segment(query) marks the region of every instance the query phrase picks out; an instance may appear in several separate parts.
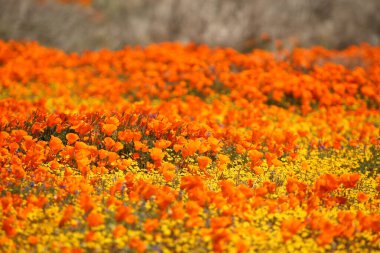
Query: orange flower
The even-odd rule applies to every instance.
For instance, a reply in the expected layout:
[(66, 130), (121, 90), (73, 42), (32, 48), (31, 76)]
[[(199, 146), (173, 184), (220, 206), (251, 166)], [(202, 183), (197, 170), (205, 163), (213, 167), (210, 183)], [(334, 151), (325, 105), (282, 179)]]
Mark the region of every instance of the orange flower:
[(215, 218), (211, 218), (211, 228), (214, 229), (218, 229), (228, 227), (232, 222), (230, 217), (213, 217)]
[(31, 236), (28, 237), (28, 240), (29, 244), (34, 245), (38, 244), (39, 240), (39, 237), (31, 235)]
[(89, 227), (94, 227), (102, 225), (104, 223), (104, 219), (103, 215), (95, 212), (91, 212), (86, 219), (87, 222)]
[(200, 156), (196, 159), (198, 160), (198, 164), (200, 169), (205, 169), (212, 161), (209, 157), (205, 156)]
[(55, 160), (53, 160), (50, 164), (50, 168), (54, 170), (58, 169), (60, 167), (60, 163)]
[(146, 250), (146, 246), (142, 240), (140, 238), (136, 237), (132, 237), (129, 241), (129, 246), (134, 249), (138, 251), (136, 252), (144, 252)]
[(115, 116), (111, 117), (105, 120), (105, 123), (108, 124), (112, 124), (116, 126), (117, 127), (120, 125), (120, 121), (116, 118), (118, 117), (113, 117)]
[(276, 167), (278, 167), (282, 165), (282, 162), (279, 160), (278, 159), (277, 155), (272, 153), (267, 153), (266, 152), (265, 157), (267, 161), (267, 163), (269, 167), (273, 165)]
[(51, 138), (49, 142), (49, 144), (50, 148), (54, 155), (55, 154), (56, 154), (64, 148), (64, 146), (61, 140), (58, 138), (54, 136), (51, 136)]
[(162, 149), (167, 148), (171, 145), (171, 141), (167, 140), (159, 140), (154, 144), (156, 148), (158, 148)]
[(2, 229), (4, 230), (8, 237), (12, 237), (16, 235), (17, 233), (17, 232), (14, 226), (15, 226), (15, 224), (16, 218), (13, 216), (10, 217), (3, 220), (3, 224)]
[(218, 161), (219, 165), (224, 165), (230, 163), (230, 158), (226, 155), (222, 154), (218, 154)]
[(82, 249), (78, 248), (72, 248), (71, 251), (71, 253), (83, 253), (84, 251)]
[(320, 235), (317, 237), (317, 241), (318, 245), (322, 247), (329, 244), (333, 241), (334, 238), (334, 234), (330, 233), (326, 231), (322, 231)]
[(300, 221), (299, 219), (293, 218), (289, 218), (291, 219), (284, 220), (281, 225), (281, 231), (284, 242), (288, 240), (305, 226), (305, 223)]
[(11, 154), (15, 154), (16, 152), (19, 148), (19, 144), (15, 143), (17, 142), (13, 142), (9, 144), (9, 149)]
[(156, 203), (160, 210), (165, 211), (169, 205), (176, 201), (177, 193), (167, 186), (163, 186), (162, 188), (158, 188), (156, 192)]
[(156, 162), (161, 162), (165, 155), (165, 153), (159, 148), (152, 148), (150, 151), (150, 155), (152, 159)]
[(111, 150), (115, 144), (115, 142), (112, 138), (108, 137), (107, 137), (105, 138), (104, 138), (103, 142), (105, 146), (105, 147), (107, 150)]
[(80, 137), (76, 134), (72, 133), (68, 133), (67, 135), (66, 133), (67, 144), (71, 145), (72, 144), (76, 142), (79, 138)]
[(262, 162), (263, 153), (262, 153), (257, 150), (251, 150), (248, 152), (248, 156), (250, 159), (252, 164), (251, 167), (259, 166)]
[(183, 203), (179, 202), (180, 203), (175, 203), (172, 207), (172, 218), (177, 220), (180, 219), (184, 219), (186, 212), (185, 214), (185, 210), (183, 206)]
[(131, 142), (134, 138), (134, 133), (130, 130), (125, 130), (127, 131), (122, 131), (118, 132), (118, 138), (120, 141)]
[(26, 131), (22, 130), (13, 130), (11, 134), (11, 135), (14, 139), (14, 141), (20, 143), (23, 138), (23, 137), (28, 135), (28, 133)]
[(258, 175), (260, 175), (264, 173), (265, 172), (264, 169), (260, 168), (262, 167), (254, 166), (256, 167), (251, 168), (253, 167), (250, 168)]
[(86, 235), (85, 233), (85, 240), (86, 242), (90, 242), (96, 240), (97, 236), (97, 233), (93, 231), (88, 231)]
[(201, 217), (193, 216), (187, 219), (185, 224), (186, 228), (193, 228), (202, 227), (204, 225), (204, 221)]
[(117, 127), (116, 125), (112, 124), (103, 124), (102, 128), (102, 132), (108, 136), (110, 136), (116, 131)]
[(92, 1), (93, 0), (56, 0), (59, 2), (63, 4), (78, 4), (83, 6), (87, 6), (91, 5)]
[(292, 178), (288, 178), (287, 181), (286, 188), (288, 193), (294, 193), (298, 191), (298, 182), (299, 184), (298, 180)]
[(116, 142), (112, 149), (112, 151), (117, 152), (123, 149), (124, 147), (124, 145), (120, 142)]
[(91, 211), (95, 206), (95, 205), (89, 194), (85, 193), (81, 193), (78, 198), (81, 208), (87, 213)]
[(221, 180), (219, 183), (219, 184), (221, 188), (222, 193), (224, 197), (230, 200), (234, 198), (236, 196), (235, 191), (236, 190), (232, 182), (225, 180)]
[(354, 188), (359, 180), (360, 180), (361, 175), (358, 173), (353, 173), (351, 174), (344, 174), (340, 176), (340, 180), (345, 187), (348, 188)]
[(129, 224), (133, 224), (136, 220), (135, 216), (133, 214), (133, 209), (130, 207), (121, 205), (117, 208), (115, 216), (115, 220), (118, 222), (122, 222), (123, 221)]
[(174, 144), (173, 147), (173, 149), (175, 152), (179, 152), (181, 149), (182, 151), (183, 145), (178, 144)]
[(182, 154), (183, 158), (185, 158), (194, 154), (199, 148), (201, 144), (199, 141), (189, 140), (187, 144), (182, 148)]
[(113, 234), (115, 238), (118, 238), (126, 234), (127, 230), (123, 225), (120, 224), (116, 226), (113, 231)]
[(174, 179), (176, 175), (175, 170), (176, 170), (176, 166), (170, 163), (165, 162), (165, 163), (162, 164), (160, 168), (160, 172), (161, 172), (166, 182), (169, 182), (173, 180)]
[(135, 150), (141, 150), (143, 152), (148, 152), (148, 146), (143, 143), (140, 141), (135, 140), (134, 143)]
[(64, 211), (63, 217), (61, 219), (59, 223), (59, 227), (62, 227), (66, 222), (70, 220), (74, 212), (74, 207), (70, 205), (66, 207)]
[(365, 202), (367, 202), (369, 198), (368, 195), (364, 194), (366, 193), (360, 192), (359, 192), (357, 196), (358, 201), (362, 203)]
[(188, 201), (186, 204), (186, 210), (189, 215), (193, 217), (197, 216), (202, 210), (202, 209), (196, 201)]
[(321, 175), (317, 180), (315, 184), (315, 189), (318, 193), (322, 194), (324, 193), (328, 193), (335, 190), (339, 187), (340, 182), (338, 177), (336, 175), (330, 174), (323, 174), (325, 175)]
[(98, 152), (99, 159), (103, 160), (107, 158), (109, 153), (107, 150), (102, 149), (101, 148)]
[(180, 188), (183, 189), (190, 190), (196, 188), (203, 188), (204, 186), (202, 178), (199, 176), (183, 176), (181, 180), (181, 184)]
[(159, 220), (157, 219), (147, 219), (144, 224), (144, 229), (146, 233), (150, 233), (154, 231), (154, 230), (158, 228), (159, 224)]

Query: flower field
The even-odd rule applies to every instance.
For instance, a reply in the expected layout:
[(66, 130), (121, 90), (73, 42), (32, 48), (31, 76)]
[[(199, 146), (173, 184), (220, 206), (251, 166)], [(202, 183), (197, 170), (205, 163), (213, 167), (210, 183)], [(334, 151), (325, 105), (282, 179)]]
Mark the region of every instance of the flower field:
[(380, 252), (380, 48), (366, 45), (355, 46), (339, 51), (328, 50), (320, 47), (269, 52), (258, 50), (242, 53), (226, 48), (212, 48), (202, 45), (166, 43), (144, 47), (127, 47), (118, 51), (103, 50), (78, 54), (69, 54), (32, 43), (0, 42), (0, 252), (314, 252)]

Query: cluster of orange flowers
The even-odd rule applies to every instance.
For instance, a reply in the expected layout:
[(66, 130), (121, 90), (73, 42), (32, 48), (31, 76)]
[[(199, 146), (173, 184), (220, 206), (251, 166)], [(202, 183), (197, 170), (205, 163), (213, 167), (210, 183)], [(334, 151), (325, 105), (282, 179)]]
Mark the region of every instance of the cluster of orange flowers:
[(92, 0), (58, 0), (63, 3), (68, 3), (70, 4), (75, 3), (79, 3), (81, 5), (90, 5), (92, 2)]
[[(88, 6), (92, 4), (93, 2), (93, 0), (54, 0), (62, 4), (78, 4), (84, 6)], [(43, 3), (44, 2), (47, 0), (38, 0), (38, 1)]]
[(380, 164), (380, 48), (364, 45), (352, 47), (342, 51), (332, 51), (321, 48), (286, 50), (276, 52), (254, 51), (244, 55), (232, 49), (170, 43), (112, 51), (104, 50), (79, 54), (67, 54), (61, 51), (42, 47), (35, 43), (0, 42), (0, 250), (15, 252), (43, 251), (94, 252), (133, 250), (145, 252), (269, 251), (280, 251), (304, 249), (315, 252), (329, 250), (380, 250), (380, 179), (377, 175)]

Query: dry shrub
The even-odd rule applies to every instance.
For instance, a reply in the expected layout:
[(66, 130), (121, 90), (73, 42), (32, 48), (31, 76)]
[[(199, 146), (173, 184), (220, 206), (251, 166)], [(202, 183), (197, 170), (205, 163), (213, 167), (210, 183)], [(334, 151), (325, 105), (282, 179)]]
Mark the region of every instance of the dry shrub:
[(243, 50), (258, 47), (272, 48), (274, 43), (265, 43), (259, 39), (261, 34), (266, 33), (272, 38), (279, 39), (297, 38), (298, 43), (303, 46), (308, 46), (316, 44), (334, 48), (340, 48), (348, 45), (365, 41), (374, 44), (380, 43), (380, 16), (376, 12), (380, 7), (380, 2), (376, 0), (357, 1), (353, 0), (317, 0), (238, 0), (234, 1), (220, 0), (113, 0), (95, 0), (92, 6), (86, 7), (78, 5), (62, 5), (56, 1), (18, 0), (0, 0), (0, 37), (4, 39), (18, 39), (37, 40), (46, 45), (58, 47), (69, 51), (91, 49), (98, 49), (104, 47), (115, 49), (120, 48), (127, 44), (138, 44), (145, 45), (152, 42), (171, 41), (195, 42), (221, 46), (228, 46)]

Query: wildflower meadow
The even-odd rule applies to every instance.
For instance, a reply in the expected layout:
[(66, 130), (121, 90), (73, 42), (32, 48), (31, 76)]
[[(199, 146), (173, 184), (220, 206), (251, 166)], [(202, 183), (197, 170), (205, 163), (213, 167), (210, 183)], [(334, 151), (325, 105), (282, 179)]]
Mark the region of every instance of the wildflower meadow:
[(273, 51), (255, 50), (245, 53), (229, 48), (211, 47), (199, 44), (162, 43), (145, 46), (126, 47), (117, 51), (105, 50), (69, 53), (30, 42), (0, 41), (0, 252), (61, 252), (65, 253), (108, 252), (380, 252), (380, 47), (363, 44), (340, 50), (329, 50), (322, 47), (283, 49)]

